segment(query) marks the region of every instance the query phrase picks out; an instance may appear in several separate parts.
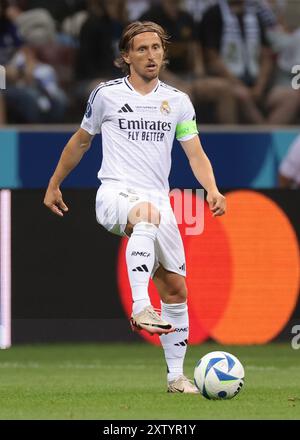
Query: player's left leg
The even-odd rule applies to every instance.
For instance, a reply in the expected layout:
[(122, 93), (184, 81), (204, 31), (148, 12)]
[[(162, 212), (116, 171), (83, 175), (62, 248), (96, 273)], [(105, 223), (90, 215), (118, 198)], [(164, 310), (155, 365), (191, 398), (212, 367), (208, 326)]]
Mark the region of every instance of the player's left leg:
[(165, 335), (160, 336), (161, 343), (163, 348), (167, 365), (168, 392), (198, 393), (197, 388), (183, 375), (183, 365), (188, 343), (189, 328), (189, 324), (187, 300), (187, 290), (185, 277), (179, 274), (166, 270), (161, 264), (154, 275), (153, 280), (158, 290), (161, 300), (161, 315), (163, 319), (171, 323), (175, 329), (175, 332)]

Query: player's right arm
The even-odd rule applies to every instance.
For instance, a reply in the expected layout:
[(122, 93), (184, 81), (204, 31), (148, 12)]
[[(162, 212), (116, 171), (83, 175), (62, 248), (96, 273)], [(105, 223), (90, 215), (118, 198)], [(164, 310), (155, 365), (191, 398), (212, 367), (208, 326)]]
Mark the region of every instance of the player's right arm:
[(64, 202), (62, 196), (60, 189), (60, 186), (63, 181), (78, 164), (82, 158), (84, 154), (90, 147), (93, 136), (82, 128), (79, 128), (67, 143), (62, 153), (56, 168), (49, 182), (44, 201), (45, 206), (49, 208), (54, 213), (60, 216), (63, 216), (64, 212), (68, 212), (68, 208)]

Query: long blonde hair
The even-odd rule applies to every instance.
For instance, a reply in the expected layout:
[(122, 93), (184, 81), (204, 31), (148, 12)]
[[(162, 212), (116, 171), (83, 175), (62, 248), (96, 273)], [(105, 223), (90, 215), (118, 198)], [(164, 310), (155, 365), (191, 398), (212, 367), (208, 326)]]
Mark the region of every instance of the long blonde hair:
[(164, 51), (164, 58), (163, 67), (167, 64), (166, 56), (167, 46), (169, 43), (169, 37), (167, 33), (161, 26), (156, 23), (149, 21), (145, 21), (141, 22), (139, 21), (135, 21), (127, 26), (124, 30), (120, 39), (119, 46), (120, 55), (115, 61), (115, 65), (120, 68), (121, 68), (124, 73), (129, 74), (130, 72), (130, 68), (128, 64), (124, 61), (123, 55), (127, 54), (132, 46), (134, 37), (139, 34), (147, 32), (153, 32), (157, 34), (161, 40)]

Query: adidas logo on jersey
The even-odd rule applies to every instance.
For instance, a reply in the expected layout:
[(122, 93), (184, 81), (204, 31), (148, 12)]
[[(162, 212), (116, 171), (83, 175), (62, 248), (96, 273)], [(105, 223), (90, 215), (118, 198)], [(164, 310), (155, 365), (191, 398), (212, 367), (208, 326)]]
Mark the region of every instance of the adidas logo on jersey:
[(125, 112), (133, 112), (132, 108), (129, 106), (130, 105), (126, 103), (118, 112), (120, 113)]
[(132, 269), (132, 271), (147, 272), (149, 272), (148, 267), (144, 264), (140, 266), (139, 266), (134, 269)]

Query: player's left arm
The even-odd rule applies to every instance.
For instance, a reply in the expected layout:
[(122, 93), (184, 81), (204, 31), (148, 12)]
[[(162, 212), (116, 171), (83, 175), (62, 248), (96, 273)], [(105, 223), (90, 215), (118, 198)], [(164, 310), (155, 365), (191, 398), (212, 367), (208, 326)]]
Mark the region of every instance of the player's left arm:
[(211, 163), (203, 149), (198, 134), (189, 140), (184, 141), (180, 141), (183, 149), (188, 158), (192, 170), (197, 180), (207, 192), (207, 197), (206, 197), (209, 207), (213, 214), (213, 216), (220, 216), (226, 213), (226, 199), (219, 191), (217, 187)]

